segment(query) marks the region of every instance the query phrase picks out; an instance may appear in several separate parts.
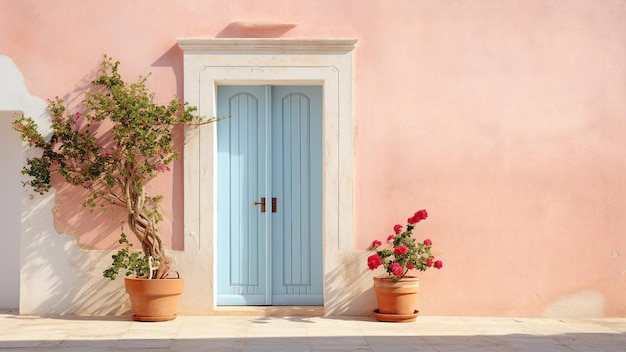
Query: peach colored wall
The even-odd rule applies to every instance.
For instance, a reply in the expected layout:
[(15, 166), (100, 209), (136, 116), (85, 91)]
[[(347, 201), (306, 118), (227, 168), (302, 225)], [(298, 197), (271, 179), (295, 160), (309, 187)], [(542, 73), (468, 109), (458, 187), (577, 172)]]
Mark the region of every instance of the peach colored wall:
[[(0, 0), (0, 54), (10, 56), (23, 74), (30, 93), (43, 99), (57, 96), (74, 98), (105, 52), (122, 61), (122, 73), (129, 77), (152, 71), (151, 85), (163, 102), (175, 94), (182, 96), (182, 54), (174, 39), (181, 37), (220, 37), (238, 35), (230, 24), (237, 21), (275, 21), (298, 24), (280, 35), (284, 37), (353, 37), (359, 40), (355, 55), (354, 107), (355, 145), (355, 250), (363, 249), (375, 238), (385, 238), (395, 223), (403, 221), (418, 208), (428, 208), (431, 217), (418, 227), (418, 235), (430, 236), (444, 261), (443, 271), (423, 273), (420, 309), (427, 315), (557, 316), (626, 316), (626, 216), (626, 159), (626, 65), (626, 4), (621, 1), (574, 0), (570, 1), (436, 1), (400, 0), (292, 1), (288, 0), (250, 1), (62, 1), (53, 2)], [(155, 185), (166, 194), (166, 218), (182, 219), (182, 165), (178, 163), (172, 175)], [(85, 229), (57, 223), (57, 228), (84, 236)], [(165, 226), (177, 235), (183, 228), (177, 221)], [(115, 240), (118, 230), (114, 229), (109, 240), (97, 240), (102, 247)]]

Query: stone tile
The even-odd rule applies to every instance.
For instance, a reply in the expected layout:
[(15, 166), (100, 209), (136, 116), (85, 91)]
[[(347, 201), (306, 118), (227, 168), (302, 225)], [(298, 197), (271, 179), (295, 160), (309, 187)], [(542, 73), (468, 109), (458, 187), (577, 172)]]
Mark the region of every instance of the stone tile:
[(32, 339), (13, 339), (15, 340), (1, 341), (0, 342), (0, 349), (5, 349), (7, 350), (20, 348), (20, 349), (24, 348), (35, 347), (39, 346), (42, 342)]
[[(108, 339), (104, 340), (67, 340), (61, 341), (56, 347), (60, 349), (66, 350), (66, 349), (82, 347), (89, 346), (90, 349), (96, 348), (101, 349), (107, 348), (112, 349), (118, 346), (118, 340)], [(40, 347), (44, 346), (42, 344)]]
[(285, 338), (294, 337), (307, 337), (307, 331), (304, 327), (300, 327), (280, 328), (271, 326), (269, 327), (256, 328), (252, 327), (248, 329), (245, 336), (250, 338), (259, 337), (268, 337), (266, 338), (275, 337), (287, 337)]
[(311, 338), (316, 337), (324, 338), (325, 337), (335, 337), (356, 336), (360, 336), (365, 335), (363, 331), (357, 328), (345, 329), (340, 329), (334, 328), (332, 329), (324, 327), (317, 327), (313, 328), (306, 329), (306, 336)]
[(169, 349), (172, 351), (187, 351), (228, 352), (245, 351), (246, 339), (181, 339), (173, 342)]
[(257, 351), (261, 352), (265, 351), (270, 352), (279, 351), (283, 351), (287, 352), (291, 351), (298, 352), (300, 351), (307, 352), (312, 350), (308, 344), (297, 343), (293, 341), (289, 342), (290, 343), (280, 342), (281, 343), (270, 341), (265, 342), (260, 342), (250, 343), (246, 344), (244, 351)]
[(504, 348), (511, 349), (517, 351), (544, 351), (544, 350), (557, 352), (562, 351), (572, 351), (564, 345), (553, 339), (549, 336), (523, 335), (507, 335), (503, 336), (490, 336), (493, 340), (497, 341), (498, 346), (502, 346)]
[(311, 347), (311, 351), (322, 352), (331, 352), (352, 351), (371, 351), (371, 348), (369, 346), (351, 345), (329, 346), (331, 345), (327, 346), (313, 346)]
[(312, 349), (319, 349), (323, 347), (334, 346), (354, 346), (369, 347), (368, 343), (365, 337), (361, 336), (322, 336), (318, 337), (309, 337), (308, 341)]
[(414, 352), (412, 351), (423, 352), (439, 352), (434, 347), (430, 346), (415, 346), (411, 347), (403, 346), (371, 346), (371, 351), (376, 352), (405, 352), (409, 351)]
[(122, 339), (116, 342), (115, 347), (126, 348), (136, 348), (140, 349), (142, 348), (146, 348), (154, 349), (163, 348), (167, 349), (173, 344), (174, 340), (170, 339), (160, 338), (162, 339), (154, 338), (139, 338), (135, 339)]

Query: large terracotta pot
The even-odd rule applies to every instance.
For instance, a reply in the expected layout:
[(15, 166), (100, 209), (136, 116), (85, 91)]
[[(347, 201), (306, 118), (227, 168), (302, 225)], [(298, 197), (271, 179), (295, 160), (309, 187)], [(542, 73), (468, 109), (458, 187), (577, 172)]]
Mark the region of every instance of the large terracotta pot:
[(185, 281), (181, 278), (163, 279), (142, 279), (125, 277), (125, 282), (126, 292), (129, 294), (134, 314), (133, 319), (137, 321), (165, 321), (175, 319), (179, 298), (183, 291)]
[(396, 282), (388, 278), (380, 278), (374, 277), (374, 292), (375, 290), (378, 306), (378, 313), (408, 316), (416, 314), (417, 296), (419, 289), (419, 279), (416, 277), (405, 277)]

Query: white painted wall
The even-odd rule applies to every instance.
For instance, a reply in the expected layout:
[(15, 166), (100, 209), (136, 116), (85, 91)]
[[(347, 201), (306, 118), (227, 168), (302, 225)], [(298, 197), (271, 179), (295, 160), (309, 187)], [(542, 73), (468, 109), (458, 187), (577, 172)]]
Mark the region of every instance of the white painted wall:
[(11, 122), (18, 111), (0, 111), (0, 166), (0, 194), (2, 198), (0, 205), (0, 224), (2, 224), (2, 231), (0, 235), (2, 242), (0, 246), (0, 274), (2, 282), (0, 286), (0, 309), (13, 308), (19, 308), (19, 282), (20, 260), (19, 256), (20, 240), (20, 206), (21, 202), (20, 189), (21, 143), (17, 134), (11, 130)]
[(0, 221), (2, 225), (0, 253), (0, 278), (3, 282), (0, 286), (0, 308), (7, 308), (14, 309), (19, 307), (20, 299), (21, 258), (22, 232), (21, 218), (23, 206), (23, 189), (20, 182), (22, 178), (20, 173), (22, 166), (22, 144), (17, 134), (12, 130), (11, 123), (15, 118), (15, 113), (23, 111), (30, 116), (42, 117), (45, 113), (45, 102), (30, 95), (25, 87), (23, 76), (10, 58), (0, 55), (0, 161), (2, 166), (0, 170), (0, 194), (2, 198), (0, 205)]

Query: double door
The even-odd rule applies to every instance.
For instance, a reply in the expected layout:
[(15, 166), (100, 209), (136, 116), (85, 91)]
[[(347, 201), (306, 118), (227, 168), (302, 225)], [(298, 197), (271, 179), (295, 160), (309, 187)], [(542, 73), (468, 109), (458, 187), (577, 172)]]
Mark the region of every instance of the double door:
[(217, 305), (319, 305), (323, 303), (322, 288), (322, 88), (318, 86), (218, 86), (218, 116), (228, 115), (232, 117), (217, 123)]

